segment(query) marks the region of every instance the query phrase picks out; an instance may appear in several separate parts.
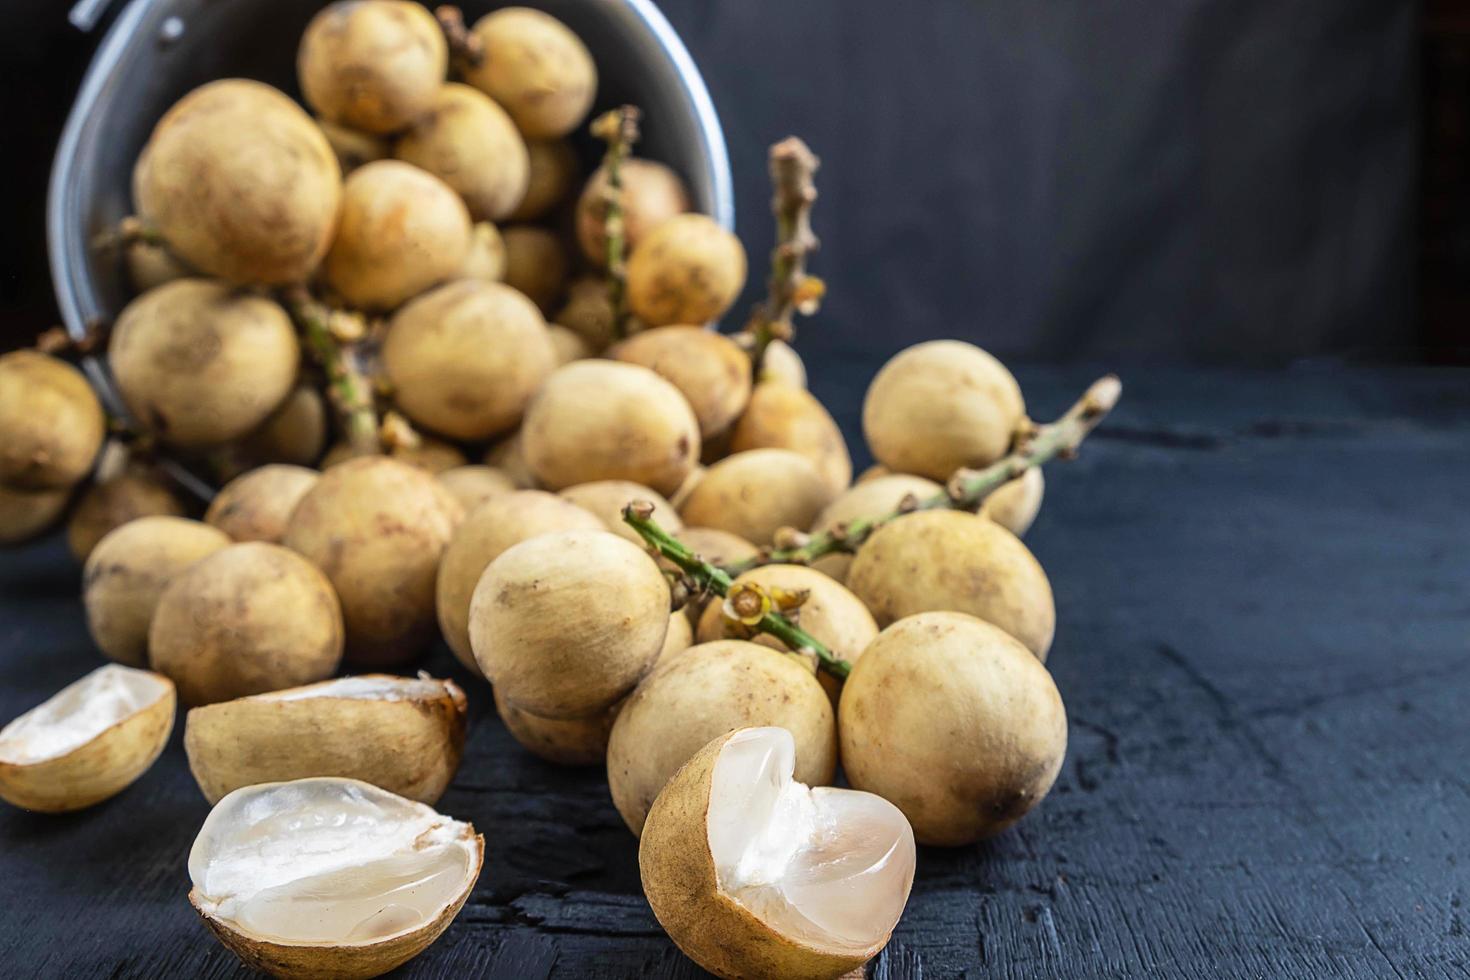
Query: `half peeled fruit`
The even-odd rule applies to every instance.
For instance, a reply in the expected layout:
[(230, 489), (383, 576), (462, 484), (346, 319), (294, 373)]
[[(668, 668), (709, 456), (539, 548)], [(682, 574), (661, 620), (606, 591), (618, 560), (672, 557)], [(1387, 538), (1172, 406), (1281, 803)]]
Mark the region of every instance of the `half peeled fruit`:
[(276, 976), (358, 978), (379, 976), (419, 954), (442, 934), (468, 898), (482, 867), (484, 842), (471, 825), (441, 815), (429, 807), (354, 779), (313, 778), (241, 788), (219, 801), (206, 820), (190, 852), (191, 902), (218, 939), (250, 966)]
[(896, 807), (876, 795), (852, 790), (808, 786), (794, 781), (795, 741), (784, 728), (740, 729), (714, 739), (679, 771), (658, 796), (643, 828), (639, 857), (643, 888), (657, 919), (682, 951), (701, 966), (722, 977), (836, 978), (863, 964), (885, 946), (907, 900), (915, 868), (915, 843), (908, 821)]

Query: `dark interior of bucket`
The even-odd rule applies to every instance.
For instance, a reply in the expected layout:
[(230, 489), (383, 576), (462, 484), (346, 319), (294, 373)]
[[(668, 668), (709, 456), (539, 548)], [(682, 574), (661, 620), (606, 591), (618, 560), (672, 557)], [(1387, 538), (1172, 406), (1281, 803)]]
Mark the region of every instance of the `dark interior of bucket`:
[[(318, 0), (135, 0), (114, 27), (116, 44), (104, 43), (93, 68), (101, 82), (90, 105), (85, 87), (78, 106), (86, 112), (74, 147), (62, 146), (57, 162), (60, 185), (52, 209), (53, 263), (59, 293), (70, 291), (80, 318), (114, 316), (130, 297), (117, 256), (96, 249), (94, 243), (131, 211), (129, 180), (133, 163), (157, 119), (180, 97), (200, 84), (223, 77), (248, 77), (272, 83), (300, 100), (294, 65), (297, 43), (310, 17), (324, 4)], [(542, 8), (566, 22), (591, 48), (600, 70), (596, 110), (631, 101), (644, 111), (643, 137), (638, 153), (673, 165), (689, 182), (697, 206), (710, 213), (716, 210), (713, 167), (696, 111), (678, 67), (637, 5), (609, 0), (535, 0), (527, 5)], [(595, 164), (597, 149), (583, 130), (572, 136), (589, 167)], [(472, 2), (462, 5), (468, 22), (504, 3)]]

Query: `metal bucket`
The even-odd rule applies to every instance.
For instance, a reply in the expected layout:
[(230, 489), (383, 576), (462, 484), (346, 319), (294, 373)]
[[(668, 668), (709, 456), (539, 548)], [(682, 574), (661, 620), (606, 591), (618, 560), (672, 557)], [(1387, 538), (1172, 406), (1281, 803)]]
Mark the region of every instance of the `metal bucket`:
[[(295, 61), (297, 42), (322, 0), (132, 0), (104, 38), (87, 72), (61, 138), (51, 173), (47, 220), (50, 262), (57, 299), (66, 327), (75, 338), (84, 337), (87, 323), (114, 319), (131, 296), (120, 258), (94, 247), (94, 242), (131, 212), (130, 179), (134, 162), (156, 122), (173, 102), (201, 83), (224, 77), (247, 77), (266, 81), (296, 96)], [(734, 211), (729, 161), (718, 117), (700, 74), (676, 33), (651, 0), (520, 0), (560, 18), (582, 37), (596, 59), (600, 77), (597, 109), (630, 102), (642, 107), (645, 123), (638, 153), (669, 164), (687, 180), (695, 206), (731, 228)], [(468, 22), (503, 3), (470, 0), (462, 5)], [(97, 363), (87, 365), (115, 409), (120, 407)], [(583, 151), (591, 157), (590, 139), (583, 134)]]

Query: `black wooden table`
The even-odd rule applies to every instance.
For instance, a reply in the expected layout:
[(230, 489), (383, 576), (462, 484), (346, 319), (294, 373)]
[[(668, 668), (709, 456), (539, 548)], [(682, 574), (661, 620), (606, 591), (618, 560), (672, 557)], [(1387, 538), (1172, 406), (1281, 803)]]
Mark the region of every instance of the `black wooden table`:
[[(1051, 471), (1045, 508), (1028, 540), (1051, 574), (1060, 609), (1051, 666), (1070, 712), (1069, 756), (1054, 791), (1039, 809), (994, 842), (956, 850), (924, 849), (909, 910), (871, 973), (881, 977), (1470, 977), (1470, 506), (1470, 372), (1322, 367), (1282, 372), (1127, 370), (1124, 404), (1075, 463)], [(610, 804), (599, 772), (558, 770), (527, 755), (502, 730), (484, 687), (467, 684), (476, 718), (463, 768), (439, 808), (482, 829), (489, 845), (485, 870), (471, 900), (447, 935), (402, 972), (415, 977), (690, 977), (702, 975), (665, 939), (639, 894), (635, 844)], [(0, 975), (8, 977), (231, 977), (243, 971), (206, 933), (187, 904), (186, 851), (208, 809), (187, 773), (177, 733), (164, 758), (128, 792), (86, 813), (48, 818), (0, 806)], [(0, 557), (0, 721), (12, 717), (100, 663), (83, 630), (77, 571), (55, 539)], [(1058, 413), (1092, 376), (1085, 368), (1019, 371), (1037, 417)], [(869, 364), (832, 368), (827, 395), (851, 433)], [(442, 650), (428, 666), (464, 679)]]

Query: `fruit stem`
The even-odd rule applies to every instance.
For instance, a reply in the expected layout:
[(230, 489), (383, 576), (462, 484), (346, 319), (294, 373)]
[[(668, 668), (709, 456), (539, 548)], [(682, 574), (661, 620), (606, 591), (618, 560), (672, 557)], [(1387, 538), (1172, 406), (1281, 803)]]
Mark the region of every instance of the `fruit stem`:
[(371, 455), (381, 452), (379, 428), (372, 387), (362, 370), (352, 349), (352, 342), (341, 339), (352, 334), (362, 324), (346, 321), (354, 315), (331, 309), (311, 296), (304, 287), (293, 287), (285, 293), (286, 304), (301, 329), (307, 349), (326, 375), (329, 397), (339, 417), (346, 440), (354, 455)]
[[(704, 560), (653, 520), (653, 505), (646, 501), (633, 501), (623, 509), (623, 518), (656, 552), (676, 565), (694, 580), (702, 589), (726, 597), (733, 586), (732, 576), (724, 570)], [(795, 653), (814, 655), (821, 667), (840, 679), (846, 679), (851, 670), (851, 663), (837, 656), (822, 643), (773, 608), (765, 613), (752, 627), (756, 631), (774, 636)]]
[(855, 552), (878, 528), (899, 517), (918, 510), (939, 509), (975, 510), (988, 496), (1007, 483), (1053, 459), (1073, 459), (1082, 443), (1116, 404), (1121, 394), (1121, 381), (1111, 373), (1095, 381), (1072, 407), (1056, 421), (1040, 427), (1026, 420), (1009, 455), (980, 470), (961, 469), (952, 474), (944, 491), (922, 500), (910, 495), (893, 511), (879, 516), (852, 520), (808, 538), (791, 547), (766, 550), (751, 558), (725, 567), (724, 571), (732, 577), (759, 565), (773, 563), (808, 564), (830, 553)]
[(618, 340), (627, 336), (627, 253), (626, 226), (623, 202), (623, 183), (622, 166), (640, 136), (639, 127), (641, 112), (635, 105), (624, 105), (598, 116), (590, 127), (593, 136), (606, 142), (607, 146), (602, 164), (606, 177), (602, 199), (607, 275), (607, 294), (613, 318), (614, 335)]
[(755, 379), (760, 380), (766, 350), (773, 340), (790, 341), (794, 335), (792, 319), (794, 312), (814, 313), (825, 291), (824, 281), (806, 274), (807, 257), (820, 246), (810, 223), (810, 213), (817, 196), (813, 177), (821, 162), (800, 138), (792, 136), (773, 145), (769, 152), (769, 171), (773, 187), (772, 210), (776, 220), (777, 242), (771, 254), (771, 269), (766, 300), (755, 307), (744, 331), (743, 341), (750, 353)]
[(439, 24), (453, 58), (461, 64), (471, 67), (478, 67), (484, 62), (484, 47), (479, 37), (467, 28), (462, 12), (459, 7), (449, 4), (443, 4), (434, 9), (434, 15)]

